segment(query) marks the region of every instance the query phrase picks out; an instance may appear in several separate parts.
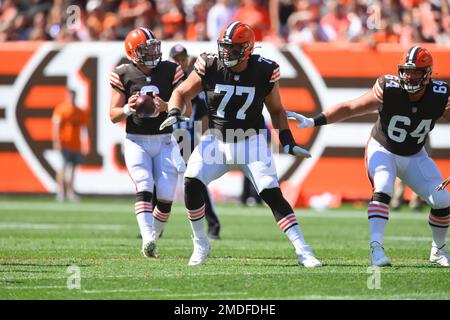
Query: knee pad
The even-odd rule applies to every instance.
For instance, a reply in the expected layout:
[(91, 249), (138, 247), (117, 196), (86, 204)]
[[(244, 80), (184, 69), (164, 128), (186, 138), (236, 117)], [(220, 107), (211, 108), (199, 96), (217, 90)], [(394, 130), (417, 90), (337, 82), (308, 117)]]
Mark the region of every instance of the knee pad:
[(382, 192), (374, 192), (372, 196), (371, 201), (375, 201), (383, 203), (387, 205), (389, 205), (391, 198), (392, 197), (387, 194)]
[(185, 192), (184, 193), (186, 208), (189, 210), (194, 210), (199, 208), (203, 206), (204, 202), (202, 194), (205, 187), (203, 183), (199, 180), (195, 178), (190, 178), (186, 177), (184, 181)]
[(271, 209), (277, 221), (281, 219), (287, 215), (293, 213), (293, 210), (291, 206), (284, 197), (281, 192), (280, 188), (272, 188), (270, 189), (265, 189), (259, 194), (262, 199), (266, 202)]

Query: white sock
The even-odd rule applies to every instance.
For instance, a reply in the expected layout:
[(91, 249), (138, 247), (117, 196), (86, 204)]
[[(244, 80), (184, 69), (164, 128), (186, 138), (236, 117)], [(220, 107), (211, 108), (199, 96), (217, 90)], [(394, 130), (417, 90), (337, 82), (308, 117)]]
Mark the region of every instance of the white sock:
[(294, 225), (288, 229), (285, 233), (286, 235), (292, 243), (295, 249), (296, 253), (296, 254), (300, 254), (305, 251), (304, 250), (307, 245), (305, 242), (303, 235), (300, 229), (299, 225)]
[(154, 240), (153, 237), (153, 223), (154, 219), (152, 213), (150, 212), (142, 212), (136, 215), (136, 216), (140, 230), (143, 242), (144, 243), (146, 243), (152, 240)]
[(205, 204), (203, 204), (200, 208), (192, 210), (187, 209), (187, 215), (189, 219), (194, 236), (194, 238), (206, 238), (207, 236), (205, 230)]
[(450, 221), (450, 216), (446, 215), (447, 216), (442, 216), (434, 214), (430, 212), (429, 217), (429, 224), (431, 228), (432, 232), (433, 239), (433, 243), (432, 245), (437, 247), (438, 248), (442, 248), (445, 244), (447, 234)]
[(448, 228), (443, 228), (432, 226), (430, 226), (432, 231), (433, 241), (432, 245), (438, 248), (442, 248), (445, 245), (446, 241), (446, 237), (448, 232)]
[(197, 220), (194, 221), (190, 220), (191, 227), (194, 235), (194, 238), (198, 239), (199, 238), (206, 238), (207, 236), (205, 230), (205, 219), (203, 216), (201, 219)]
[(383, 240), (385, 227), (388, 221), (387, 219), (379, 218), (376, 217), (369, 219), (370, 235), (370, 242), (377, 242), (381, 244), (383, 244)]
[(155, 238), (158, 239), (165, 226), (166, 222), (159, 221), (158, 219), (154, 219), (153, 223), (153, 227), (155, 234)]

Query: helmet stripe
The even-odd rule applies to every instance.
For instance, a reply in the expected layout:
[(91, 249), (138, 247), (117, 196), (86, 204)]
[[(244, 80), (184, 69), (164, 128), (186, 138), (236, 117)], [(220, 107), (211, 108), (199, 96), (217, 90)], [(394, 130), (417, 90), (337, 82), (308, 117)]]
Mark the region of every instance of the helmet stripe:
[(421, 48), (420, 46), (416, 46), (412, 48), (411, 48), (409, 52), (408, 53), (407, 57), (408, 63), (415, 63), (415, 59), (416, 61), (417, 54)]
[(147, 40), (152, 40), (153, 38), (151, 33), (148, 29), (144, 28), (138, 28), (142, 31), (143, 31), (146, 36)]
[(228, 26), (224, 36), (227, 40), (231, 41), (233, 33), (236, 27), (241, 24), (240, 21), (235, 21), (237, 22), (234, 22)]

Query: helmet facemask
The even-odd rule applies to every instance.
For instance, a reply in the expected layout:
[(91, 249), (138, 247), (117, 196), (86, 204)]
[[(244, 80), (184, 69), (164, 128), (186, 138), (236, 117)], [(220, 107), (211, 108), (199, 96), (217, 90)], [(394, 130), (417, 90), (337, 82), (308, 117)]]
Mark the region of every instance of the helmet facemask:
[(136, 55), (137, 59), (136, 58), (136, 63), (140, 63), (149, 68), (154, 68), (160, 63), (162, 55), (161, 50), (161, 41), (153, 39), (151, 40), (147, 40), (145, 44), (139, 45), (135, 50)]
[(233, 67), (245, 60), (245, 52), (249, 45), (249, 43), (237, 44), (233, 44), (229, 42), (222, 41), (218, 41), (218, 48), (219, 58), (224, 64), (227, 68)]
[(398, 65), (398, 73), (400, 81), (401, 87), (409, 93), (415, 93), (419, 91), (423, 88), (428, 84), (431, 77), (431, 67), (417, 67), (413, 64), (409, 65), (405, 64), (406, 65)]

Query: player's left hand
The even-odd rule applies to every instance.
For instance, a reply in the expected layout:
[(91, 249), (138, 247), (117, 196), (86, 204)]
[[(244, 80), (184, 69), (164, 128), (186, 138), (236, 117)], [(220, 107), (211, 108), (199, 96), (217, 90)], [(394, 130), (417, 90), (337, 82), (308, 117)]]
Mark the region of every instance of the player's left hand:
[(166, 119), (160, 126), (159, 130), (163, 130), (164, 128), (173, 126), (176, 123), (184, 121), (189, 121), (189, 118), (181, 115), (181, 111), (179, 109), (175, 108), (170, 110)]
[(310, 152), (308, 150), (304, 149), (297, 145), (286, 145), (282, 148), (285, 153), (293, 155), (299, 157), (310, 158), (311, 156)]
[(450, 182), (450, 177), (449, 177), (445, 180), (442, 183), (436, 187), (436, 190), (440, 191), (445, 189)]
[(294, 120), (299, 121), (299, 125), (298, 123), (297, 128), (310, 128), (314, 127), (314, 119), (312, 118), (308, 118), (302, 115), (291, 111), (287, 111), (286, 113), (289, 120)]

